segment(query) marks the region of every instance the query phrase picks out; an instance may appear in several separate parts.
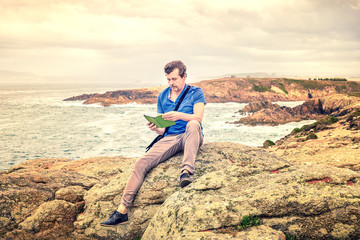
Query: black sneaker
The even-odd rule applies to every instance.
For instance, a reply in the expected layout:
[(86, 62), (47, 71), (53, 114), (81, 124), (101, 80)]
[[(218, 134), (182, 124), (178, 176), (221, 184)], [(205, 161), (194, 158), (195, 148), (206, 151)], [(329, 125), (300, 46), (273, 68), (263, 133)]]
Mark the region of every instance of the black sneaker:
[(105, 221), (100, 224), (103, 226), (114, 226), (120, 224), (125, 224), (128, 220), (128, 216), (126, 212), (126, 214), (122, 214), (117, 211), (114, 211), (110, 217)]
[(191, 183), (192, 183), (192, 181), (190, 177), (187, 173), (182, 173), (180, 177), (180, 184), (181, 188), (184, 188), (185, 187)]

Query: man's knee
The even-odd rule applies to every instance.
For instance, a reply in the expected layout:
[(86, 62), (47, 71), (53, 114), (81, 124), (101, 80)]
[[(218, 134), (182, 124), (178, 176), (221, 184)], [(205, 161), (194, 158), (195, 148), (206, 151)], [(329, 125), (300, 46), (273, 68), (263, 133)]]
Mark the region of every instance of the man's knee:
[(151, 168), (150, 164), (148, 163), (150, 162), (143, 158), (141, 158), (137, 160), (134, 166), (134, 171), (138, 173), (146, 174)]
[(186, 127), (188, 131), (189, 130), (198, 130), (202, 127), (200, 127), (200, 123), (196, 120), (192, 120), (188, 122)]

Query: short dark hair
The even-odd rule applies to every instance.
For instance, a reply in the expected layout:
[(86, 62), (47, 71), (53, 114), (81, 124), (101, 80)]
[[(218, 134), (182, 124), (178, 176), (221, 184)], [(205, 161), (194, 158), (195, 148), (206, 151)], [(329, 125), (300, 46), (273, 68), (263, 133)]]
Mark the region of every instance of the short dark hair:
[(166, 74), (169, 74), (176, 69), (179, 69), (179, 74), (182, 78), (187, 75), (186, 71), (186, 67), (183, 62), (182, 62), (179, 60), (175, 60), (170, 62), (165, 65), (164, 70)]

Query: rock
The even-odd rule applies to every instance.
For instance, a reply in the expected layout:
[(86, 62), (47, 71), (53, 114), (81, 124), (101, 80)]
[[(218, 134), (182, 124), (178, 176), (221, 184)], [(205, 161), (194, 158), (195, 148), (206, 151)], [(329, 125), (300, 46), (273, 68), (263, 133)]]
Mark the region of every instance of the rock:
[(55, 199), (68, 201), (69, 202), (74, 203), (82, 201), (85, 193), (86, 192), (84, 188), (80, 186), (67, 186), (69, 187), (59, 189), (55, 194)]
[[(250, 163), (246, 169), (234, 166), (206, 174), (199, 178), (187, 188), (177, 192), (167, 199), (152, 219), (142, 238), (143, 239), (197, 239), (204, 238), (208, 235), (223, 239), (218, 230), (232, 226), (238, 226), (242, 219), (247, 216), (259, 216), (261, 225), (290, 234), (298, 239), (329, 239), (333, 237), (335, 232), (338, 239), (357, 239), (360, 235), (360, 198), (359, 174), (353, 171), (326, 166), (298, 166), (282, 168), (277, 174), (270, 171), (270, 165), (258, 168)], [(357, 183), (351, 186), (346, 185), (350, 179), (357, 179)], [(281, 234), (275, 239), (281, 239)], [(259, 240), (264, 236), (258, 236)]]
[(65, 99), (64, 101), (75, 101), (80, 100), (85, 101), (84, 104), (90, 104), (99, 103), (104, 106), (109, 106), (113, 104), (121, 104), (134, 103), (147, 104), (156, 102), (158, 95), (162, 89), (161, 87), (155, 87), (151, 88), (132, 89), (126, 90), (110, 91), (103, 94), (85, 94)]
[[(269, 239), (284, 239), (285, 234), (302, 239), (326, 239), (330, 238), (355, 239), (360, 237), (359, 206), (360, 202), (359, 173), (345, 168), (323, 165), (294, 165), (260, 148), (250, 147), (232, 143), (209, 143), (202, 146), (198, 155), (193, 183), (184, 189), (179, 188), (180, 167), (182, 160), (182, 153), (178, 154), (149, 172), (129, 212), (129, 224), (109, 228), (100, 226), (100, 222), (108, 218), (110, 213), (118, 207), (125, 185), (136, 160), (117, 157), (84, 159), (73, 161), (62, 159), (48, 159), (28, 161), (0, 174), (0, 213), (0, 239), (131, 239), (142, 237), (142, 239), (212, 239)], [(246, 229), (239, 231), (238, 226), (249, 216), (258, 216), (260, 226), (248, 225)]]
[[(0, 238), (11, 239), (45, 239), (45, 235), (53, 239), (60, 239), (64, 237), (68, 240), (74, 229), (73, 223), (79, 212), (82, 212), (85, 204), (83, 197), (86, 190), (88, 190), (101, 180), (110, 178), (120, 172), (123, 166), (124, 158), (116, 157), (104, 159), (100, 158), (85, 159), (74, 161), (67, 159), (42, 159), (27, 161), (8, 170), (0, 173)], [(66, 221), (61, 221), (56, 219), (63, 219)], [(24, 227), (20, 230), (18, 226)], [(52, 215), (58, 218), (52, 218)], [(76, 237), (72, 239), (81, 239)]]
[[(280, 157), (284, 157), (289, 161), (295, 164), (326, 164), (338, 167), (351, 169), (357, 171), (360, 169), (360, 158), (359, 145), (360, 133), (357, 129), (353, 127), (359, 119), (360, 101), (352, 98), (352, 105), (345, 106), (334, 113), (342, 112), (342, 110), (347, 109), (346, 115), (337, 115), (338, 117), (327, 116), (312, 124), (303, 126), (299, 129), (294, 129), (292, 133), (277, 141), (275, 146), (267, 148), (268, 151)], [(337, 99), (335, 95), (330, 98)], [(347, 103), (347, 98), (344, 97)]]
[(251, 103), (245, 107), (246, 111), (254, 111), (256, 112), (252, 115), (244, 117), (232, 123), (238, 124), (240, 123), (250, 125), (271, 125), (273, 126), (290, 122), (295, 122), (305, 120), (317, 120), (327, 115), (331, 115), (338, 116), (346, 114), (354, 110), (349, 107), (355, 105), (360, 102), (359, 98), (339, 94), (320, 98), (322, 99), (311, 99), (300, 105), (293, 108), (282, 106), (271, 105), (271, 102), (259, 102)]
[[(178, 179), (180, 172), (180, 167), (182, 159), (182, 155), (180, 154), (159, 165), (149, 173), (136, 198), (134, 205), (129, 214), (130, 218), (130, 223), (116, 228), (108, 228), (100, 226), (100, 222), (107, 219), (112, 211), (117, 208), (120, 203), (122, 193), (132, 169), (129, 166), (129, 171), (124, 172), (111, 180), (111, 181), (98, 184), (88, 191), (85, 197), (86, 204), (86, 208), (82, 216), (78, 220), (75, 227), (81, 232), (87, 236), (93, 236), (114, 238), (119, 237), (125, 239), (131, 239), (137, 236), (141, 236), (145, 230), (154, 214), (157, 212), (161, 205), (167, 198), (180, 189)], [(246, 166), (249, 164), (257, 164), (259, 169), (264, 165), (272, 164), (268, 168), (285, 167), (287, 163), (276, 158), (273, 158), (265, 152), (241, 145), (225, 144), (208, 144), (202, 147), (198, 157), (195, 178), (199, 177), (208, 172), (212, 172), (216, 169), (223, 169), (229, 166), (235, 165)], [(216, 188), (217, 182), (212, 182), (210, 188)], [(207, 189), (210, 186), (202, 186)]]
[(288, 143), (287, 148), (295, 148), (299, 145), (298, 144), (297, 142), (293, 142), (289, 144)]
[(270, 100), (265, 100), (267, 101), (261, 101), (251, 102), (238, 112), (243, 113), (252, 113), (257, 112), (263, 109), (269, 109), (267, 108), (273, 109), (278, 108), (281, 106), (277, 104), (273, 104)]
[(249, 229), (245, 231), (239, 232), (234, 230), (228, 234), (227, 230), (221, 230), (219, 234), (211, 232), (195, 232), (185, 233), (180, 236), (175, 238), (171, 238), (167, 237), (166, 239), (195, 239), (218, 240), (236, 239), (257, 240), (282, 240), (286, 239), (285, 234), (280, 231), (278, 231), (266, 226), (260, 226), (254, 227)]
[(74, 204), (67, 202), (63, 200), (56, 200), (52, 201), (46, 202), (40, 205), (38, 209), (32, 214), (26, 220), (19, 224), (20, 228), (29, 231), (40, 232), (38, 231), (54, 228), (58, 228), (62, 230), (68, 228), (72, 230), (74, 221), (77, 214), (77, 210)]

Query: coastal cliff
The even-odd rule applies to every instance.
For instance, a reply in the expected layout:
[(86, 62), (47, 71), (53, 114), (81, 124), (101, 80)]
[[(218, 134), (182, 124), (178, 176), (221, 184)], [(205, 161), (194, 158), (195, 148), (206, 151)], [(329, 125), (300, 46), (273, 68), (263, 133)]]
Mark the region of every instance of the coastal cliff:
[[(98, 157), (78, 160), (62, 159), (40, 159), (27, 161), (0, 173), (0, 239), (84, 239), (123, 239), (128, 240), (141, 239), (281, 239), (360, 239), (360, 149), (360, 102), (358, 97), (339, 95), (328, 96), (327, 91), (303, 88), (297, 99), (312, 97), (304, 111), (315, 105), (323, 114), (316, 123), (297, 129), (268, 148), (250, 147), (234, 143), (208, 143), (201, 147), (197, 158), (194, 182), (184, 189), (180, 189), (178, 179), (183, 155), (180, 153), (150, 171), (135, 200), (129, 214), (130, 220), (128, 224), (109, 228), (100, 226), (100, 222), (108, 218), (120, 203), (123, 191), (136, 159), (120, 157)], [(228, 84), (228, 99), (241, 99), (239, 95), (231, 95), (230, 86), (235, 87), (237, 80), (226, 79), (214, 84), (207, 91), (214, 96), (213, 101), (227, 98), (220, 90), (226, 88), (221, 84)], [(247, 111), (258, 112), (277, 109), (276, 105), (267, 102), (250, 106)], [(103, 105), (114, 104), (112, 98), (120, 99), (110, 91)], [(157, 93), (143, 89), (139, 97), (146, 92), (149, 100)], [(131, 92), (125, 99), (125, 92), (121, 95), (125, 100), (134, 99), (135, 93)], [(352, 91), (357, 87), (344, 87), (337, 90)], [(337, 92), (335, 84), (328, 93)], [(287, 94), (279, 88), (285, 97), (291, 89), (286, 87)], [(92, 99), (83, 94), (77, 98)], [(261, 94), (277, 95), (269, 91)], [(314, 99), (317, 94), (322, 97)]]
[[(360, 86), (359, 82), (343, 81), (338, 82), (328, 81), (302, 80), (281, 78), (221, 78), (223, 79), (207, 80), (195, 83), (191, 83), (191, 85), (200, 87), (204, 92), (207, 102), (212, 103), (219, 103), (232, 102), (247, 103), (255, 101), (262, 101), (266, 100), (275, 101), (304, 101), (313, 98), (326, 96), (337, 93), (356, 92), (360, 92)], [(166, 87), (158, 87), (137, 89), (113, 91), (110, 91), (103, 94), (86, 94), (65, 99), (64, 101), (84, 101), (84, 104), (92, 104), (96, 103), (105, 106), (109, 106), (113, 104), (121, 104), (134, 103), (145, 104), (156, 103), (158, 94)]]
[(291, 133), (282, 139), (276, 141), (276, 144), (268, 148), (268, 151), (280, 157), (283, 157), (294, 163), (305, 164), (321, 164), (325, 163), (334, 166), (342, 168), (349, 168), (358, 171), (360, 170), (360, 98), (341, 95), (335, 95), (325, 99), (324, 104), (324, 108), (330, 113), (325, 116), (324, 115), (315, 123), (294, 129)]

